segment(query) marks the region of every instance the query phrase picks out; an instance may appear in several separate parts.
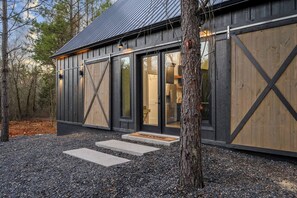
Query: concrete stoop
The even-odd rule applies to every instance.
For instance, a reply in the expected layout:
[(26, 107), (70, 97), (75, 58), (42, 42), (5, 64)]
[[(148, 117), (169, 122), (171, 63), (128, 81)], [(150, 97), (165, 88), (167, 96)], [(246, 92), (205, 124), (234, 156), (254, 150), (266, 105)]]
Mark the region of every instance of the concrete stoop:
[[(128, 162), (131, 160), (112, 155), (85, 148), (80, 148), (78, 149), (64, 151), (65, 154), (81, 159), (98, 164), (103, 166), (108, 167)], [(136, 143), (132, 143), (123, 141), (115, 140), (110, 140), (106, 141), (95, 142), (96, 146), (107, 149), (132, 155), (141, 156), (147, 153), (156, 151), (160, 149), (155, 147), (143, 145)], [(137, 132), (130, 134), (122, 135), (122, 139), (125, 139), (139, 142), (143, 142), (158, 145), (169, 146), (174, 143), (179, 141), (179, 137), (175, 136), (159, 134), (150, 133), (146, 132)]]
[(124, 163), (129, 162), (130, 160), (123, 158), (100, 152), (85, 148), (81, 148), (79, 149), (75, 149), (62, 152), (71, 156), (91, 162), (107, 167)]
[(110, 140), (106, 141), (96, 142), (96, 146), (116, 151), (133, 155), (140, 156), (144, 155), (146, 153), (156, 151), (160, 149), (158, 148), (142, 145), (134, 143), (130, 143), (122, 141), (116, 140)]

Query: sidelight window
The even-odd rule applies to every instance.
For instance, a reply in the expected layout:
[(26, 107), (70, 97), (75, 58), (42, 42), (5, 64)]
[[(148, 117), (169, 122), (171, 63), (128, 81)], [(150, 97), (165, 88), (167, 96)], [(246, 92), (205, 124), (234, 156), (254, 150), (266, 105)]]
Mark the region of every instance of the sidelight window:
[(125, 57), (120, 59), (121, 67), (121, 117), (126, 118), (130, 118), (131, 116), (131, 92), (130, 67), (130, 59), (129, 57)]

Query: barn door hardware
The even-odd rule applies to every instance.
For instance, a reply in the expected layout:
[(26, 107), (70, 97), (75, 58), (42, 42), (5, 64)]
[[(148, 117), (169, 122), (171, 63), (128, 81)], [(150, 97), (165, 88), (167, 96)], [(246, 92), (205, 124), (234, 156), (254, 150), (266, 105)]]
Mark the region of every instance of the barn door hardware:
[(96, 98), (98, 100), (100, 107), (102, 110), (104, 118), (109, 127), (110, 127), (110, 123), (109, 122), (105, 111), (104, 110), (102, 102), (99, 96), (98, 97), (98, 92), (102, 83), (104, 77), (109, 66), (110, 62), (111, 61), (107, 61), (106, 65), (105, 66), (102, 74), (99, 79), (98, 85), (96, 86), (90, 71), (89, 70), (88, 65), (85, 65), (86, 70), (89, 76), (90, 76), (91, 84), (93, 88), (94, 92), (94, 96), (93, 94), (91, 101), (84, 118), (83, 122), (85, 125), (85, 123), (87, 119), (91, 109)]
[(236, 35), (232, 35), (232, 39), (234, 40), (236, 44), (243, 52), (249, 60), (255, 67), (256, 69), (267, 83), (267, 85), (265, 88), (253, 104), (251, 108), (249, 110), (245, 115), (234, 131), (231, 135), (230, 139), (230, 143), (234, 140), (254, 113), (260, 105), (261, 103), (270, 91), (273, 90), (282, 103), (291, 114), (297, 122), (297, 113), (288, 101), (281, 92), (276, 85), (277, 82), (282, 75), (286, 70), (296, 56), (297, 54), (297, 44), (292, 51), (282, 64), (279, 69), (273, 77), (274, 78), (270, 78), (262, 67), (247, 48), (240, 39)]
[(227, 26), (227, 38), (229, 41), (230, 37), (230, 30), (231, 32), (230, 26)]

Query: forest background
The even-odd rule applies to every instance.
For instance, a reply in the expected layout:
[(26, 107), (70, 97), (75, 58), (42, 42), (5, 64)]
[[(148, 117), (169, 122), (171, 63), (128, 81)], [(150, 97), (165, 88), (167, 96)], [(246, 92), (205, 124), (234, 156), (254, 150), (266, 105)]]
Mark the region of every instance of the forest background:
[(9, 114), (10, 120), (25, 120), (35, 118), (44, 118), (54, 120), (55, 118), (56, 101), (55, 90), (55, 75), (56, 71), (54, 62), (50, 57), (67, 42), (87, 26), (98, 16), (115, 2), (111, 0), (8, 0), (8, 36), (8, 65), (9, 69), (8, 74), (8, 80)]
[[(56, 93), (55, 86), (56, 68), (54, 62), (50, 57), (60, 48), (92, 22), (96, 17), (100, 15), (113, 4), (117, 0), (8, 0), (7, 3), (7, 37), (7, 52), (8, 56), (7, 67), (7, 83), (9, 122), (10, 129), (9, 136), (28, 135), (32, 135), (44, 133), (56, 133), (55, 119), (56, 111)], [(4, 10), (0, 4), (0, 39), (4, 35), (3, 22), (4, 18), (2, 16)], [(2, 57), (0, 54), (0, 66), (2, 69)]]

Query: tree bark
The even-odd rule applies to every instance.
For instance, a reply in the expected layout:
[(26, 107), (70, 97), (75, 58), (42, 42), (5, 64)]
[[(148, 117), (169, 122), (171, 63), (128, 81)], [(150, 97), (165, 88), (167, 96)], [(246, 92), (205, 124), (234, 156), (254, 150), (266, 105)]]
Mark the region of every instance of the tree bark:
[(201, 153), (201, 114), (200, 110), (201, 98), (201, 65), (200, 42), (200, 27), (199, 29), (200, 19), (197, 15), (197, 11), (199, 8), (198, 0), (181, 0), (181, 25), (183, 36), (182, 55), (183, 75), (183, 98), (182, 105), (181, 124), (180, 163), (180, 186), (185, 189), (203, 188), (202, 160)]
[(2, 80), (1, 99), (1, 104), (2, 124), (1, 137), (1, 141), (6, 142), (4, 141), (9, 141), (9, 118), (8, 95), (7, 91), (8, 87), (7, 79), (8, 67), (8, 55), (7, 51), (8, 39), (8, 28), (7, 7), (7, 0), (2, 0), (2, 73)]
[(89, 0), (86, 0), (85, 10), (86, 16), (86, 26), (90, 25), (89, 24)]
[(80, 25), (81, 21), (79, 20), (81, 20), (80, 16), (81, 18), (80, 13), (80, 2), (81, 1), (77, 0), (77, 23), (76, 21), (77, 25), (77, 33), (81, 32), (80, 31)]

